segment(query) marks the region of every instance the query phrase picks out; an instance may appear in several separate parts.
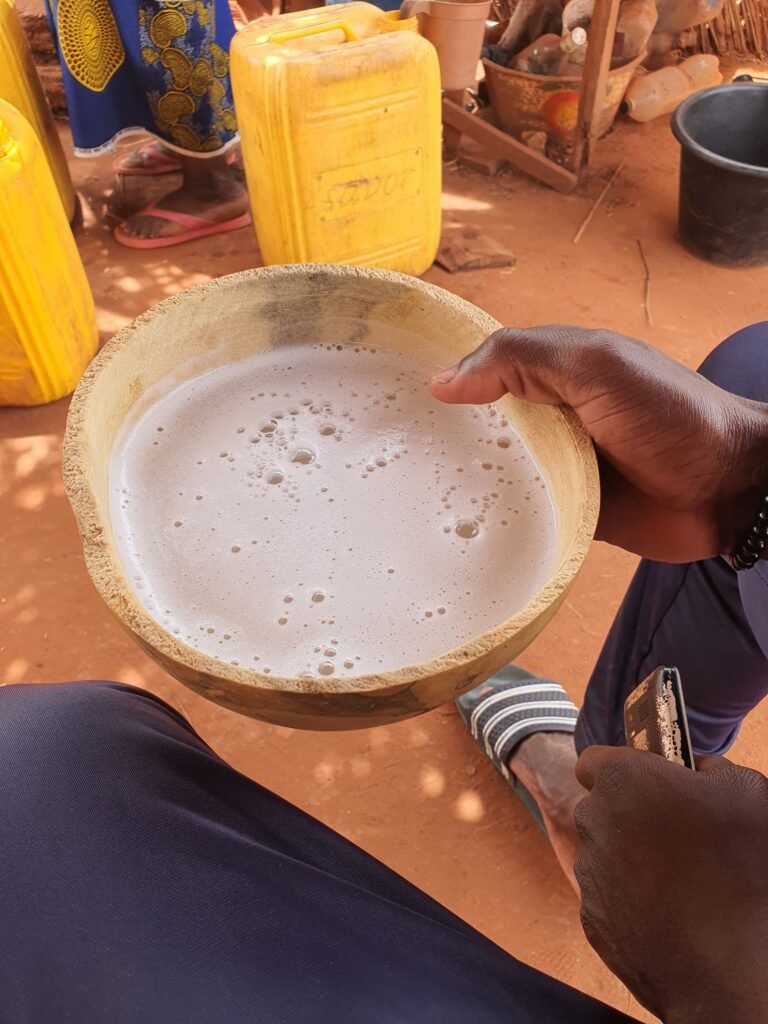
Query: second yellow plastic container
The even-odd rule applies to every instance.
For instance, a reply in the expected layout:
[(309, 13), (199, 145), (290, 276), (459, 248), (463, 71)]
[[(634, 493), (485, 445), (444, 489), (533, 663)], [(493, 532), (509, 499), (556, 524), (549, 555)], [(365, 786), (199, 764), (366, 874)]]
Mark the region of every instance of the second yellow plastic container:
[(263, 259), (268, 264), (315, 262), (353, 264), (421, 274), (431, 265), (438, 247), (440, 231), (441, 150), (441, 105), (439, 68), (435, 48), (413, 31), (414, 21), (398, 23), (368, 3), (351, 3), (254, 21), (234, 38), (231, 53), (232, 79), (251, 206)]
[(15, 106), (33, 127), (45, 151), (68, 221), (72, 222), (75, 212), (76, 198), (65, 156), (48, 103), (38, 76), (23, 27), (12, 0), (0, 0), (0, 98)]
[(96, 350), (98, 337), (94, 305), (86, 275), (43, 150), (33, 128), (14, 107), (0, 99), (0, 405), (34, 405), (51, 401), (70, 393)]

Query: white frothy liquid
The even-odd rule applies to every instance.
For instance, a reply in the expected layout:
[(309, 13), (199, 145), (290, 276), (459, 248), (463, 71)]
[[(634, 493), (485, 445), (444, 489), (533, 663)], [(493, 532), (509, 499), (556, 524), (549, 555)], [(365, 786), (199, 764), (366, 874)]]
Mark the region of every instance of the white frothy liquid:
[(390, 670), (441, 655), (514, 614), (528, 602), (549, 575), (555, 540), (555, 516), (546, 486), (527, 448), (495, 407), (446, 406), (432, 399), (425, 386), (429, 367), (400, 354), (361, 346), (290, 345), (212, 370), (160, 394), (128, 420), (114, 448), (110, 470), (111, 513), (120, 560), (139, 600), (153, 618), (187, 644), (224, 661), (283, 676), (336, 677)]

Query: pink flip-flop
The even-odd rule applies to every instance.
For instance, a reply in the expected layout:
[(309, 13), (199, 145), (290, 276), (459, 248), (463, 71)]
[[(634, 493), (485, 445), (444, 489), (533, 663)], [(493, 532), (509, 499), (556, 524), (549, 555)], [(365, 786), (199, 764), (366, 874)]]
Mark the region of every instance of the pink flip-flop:
[(160, 209), (152, 205), (141, 211), (140, 215), (157, 217), (188, 228), (186, 232), (175, 235), (152, 238), (142, 238), (127, 234), (120, 224), (114, 231), (114, 238), (124, 246), (135, 249), (157, 249), (176, 245), (212, 235), (233, 231), (248, 226), (251, 222), (251, 214), (247, 213), (223, 222), (212, 222), (204, 218), (177, 212)]
[(127, 165), (126, 162), (133, 153), (127, 154), (115, 160), (113, 164), (113, 172), (120, 175), (141, 176), (158, 176), (173, 173), (181, 173), (181, 163), (159, 150), (157, 143), (149, 143), (139, 148), (136, 152), (151, 159), (143, 165)]

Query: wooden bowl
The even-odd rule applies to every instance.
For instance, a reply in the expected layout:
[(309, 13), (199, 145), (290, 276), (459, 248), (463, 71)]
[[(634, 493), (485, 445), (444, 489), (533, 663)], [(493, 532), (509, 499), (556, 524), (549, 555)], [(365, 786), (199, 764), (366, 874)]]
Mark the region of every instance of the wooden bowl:
[(533, 405), (507, 397), (499, 404), (512, 425), (523, 435), (546, 478), (557, 513), (556, 555), (551, 576), (527, 605), (506, 621), (432, 660), (386, 672), (355, 677), (312, 679), (273, 676), (221, 661), (188, 646), (158, 624), (138, 602), (124, 574), (114, 543), (109, 507), (108, 476), (111, 449), (124, 418), (144, 390), (194, 357), (201, 370), (244, 357), (255, 351), (306, 340), (376, 344), (448, 365), (473, 349), (500, 325), (469, 303), (419, 280), (388, 272), (347, 267), (302, 265), (245, 272), (213, 281), (165, 300), (120, 331), (91, 364), (72, 399), (64, 445), (64, 479), (81, 534), (87, 567), (99, 593), (133, 638), (171, 675), (205, 697), (242, 714), (288, 726), (315, 729), (357, 728), (386, 723), (425, 712), (462, 694), (517, 657), (547, 623), (567, 593), (585, 557), (596, 523), (599, 501), (598, 474), (592, 444), (570, 409)]

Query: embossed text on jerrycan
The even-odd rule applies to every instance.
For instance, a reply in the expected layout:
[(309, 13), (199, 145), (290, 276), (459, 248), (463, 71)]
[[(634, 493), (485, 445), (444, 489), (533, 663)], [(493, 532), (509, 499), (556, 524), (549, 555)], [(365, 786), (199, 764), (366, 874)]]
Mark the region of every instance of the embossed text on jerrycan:
[(0, 99), (7, 101), (21, 113), (34, 129), (45, 151), (67, 218), (71, 222), (75, 214), (76, 198), (65, 156), (47, 100), (37, 73), (21, 20), (11, 0), (0, 0)]
[(37, 405), (57, 399), (73, 391), (97, 347), (98, 335), (93, 300), (85, 272), (42, 147), (33, 128), (13, 106), (0, 99), (0, 405)]
[(349, 264), (421, 274), (432, 264), (440, 240), (441, 118), (439, 70), (436, 52), (415, 30), (415, 23), (394, 20), (369, 3), (348, 3), (292, 14), (257, 19), (236, 35), (231, 48), (231, 74), (250, 201), (262, 256), (267, 265), (315, 262)]
[(460, 91), (474, 85), (485, 32), (485, 24), (490, 12), (490, 0), (479, 2), (462, 2), (458, 0), (405, 0), (401, 7), (401, 16), (405, 18), (418, 17), (420, 33), (435, 47), (439, 58), (442, 88), (447, 91)]

